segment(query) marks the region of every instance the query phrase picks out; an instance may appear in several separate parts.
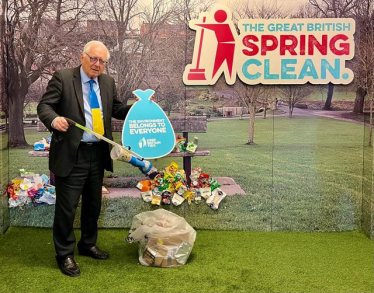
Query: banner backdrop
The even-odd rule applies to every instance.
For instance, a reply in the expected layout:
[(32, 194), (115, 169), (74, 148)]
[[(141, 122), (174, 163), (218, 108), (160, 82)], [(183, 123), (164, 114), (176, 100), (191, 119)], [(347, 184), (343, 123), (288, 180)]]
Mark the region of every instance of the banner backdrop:
[[(372, 65), (373, 32), (364, 28), (373, 20), (364, 13), (357, 15), (357, 41), (354, 47), (355, 22), (351, 19), (243, 19), (234, 24), (233, 17), (229, 8), (212, 6), (211, 10), (182, 25), (167, 22), (156, 26), (145, 21), (139, 30), (125, 29), (131, 34), (120, 45), (115, 37), (122, 34), (112, 20), (78, 19), (87, 25), (85, 32), (108, 42), (109, 49), (114, 56), (120, 53), (133, 63), (123, 62), (123, 58), (114, 58), (109, 70), (115, 74), (119, 86), (133, 84), (129, 71), (138, 72), (145, 87), (157, 88), (164, 98), (160, 104), (168, 107), (171, 115), (188, 123), (188, 134), (197, 144), (196, 154), (177, 152), (165, 158), (153, 160), (152, 165), (159, 170), (190, 169), (193, 183), (209, 187), (193, 188), (188, 192), (178, 185), (176, 200), (184, 203), (177, 206), (167, 204), (171, 196), (166, 191), (162, 202), (157, 192), (152, 205), (151, 182), (136, 180), (141, 175), (139, 169), (121, 161), (114, 161), (114, 174), (106, 174), (104, 194), (99, 227), (129, 228), (134, 215), (142, 211), (164, 208), (184, 217), (196, 229), (220, 230), (287, 231), (331, 232), (361, 229), (374, 238), (373, 154), (371, 126), (363, 115), (352, 115), (353, 104), (360, 105), (365, 95), (363, 90), (373, 83), (369, 77)], [(166, 155), (174, 147), (174, 133), (169, 121), (157, 104), (150, 100), (154, 92), (137, 90), (135, 94), (141, 99), (134, 104), (124, 126), (113, 125), (113, 131), (123, 131), (123, 137), (115, 133), (114, 138), (146, 158), (156, 158)], [(49, 135), (46, 129), (30, 130), (30, 120), (24, 120), (27, 130), (12, 131), (11, 122), (17, 122), (10, 111), (9, 125), (3, 125), (2, 147), (3, 183), (24, 176), (31, 172), (48, 175), (48, 155), (29, 155), (33, 147), (11, 149), (8, 156), (7, 146), (16, 138), (6, 138), (24, 132), (28, 142), (36, 142)], [(54, 206), (46, 204), (34, 206), (31, 200), (33, 194), (23, 190), (23, 197), (32, 203), (8, 209), (8, 197), (5, 193), (0, 202), (0, 232), (10, 226), (53, 227)], [(61, 64), (69, 63), (80, 45), (81, 26), (72, 31), (70, 21), (63, 23), (61, 29), (69, 32), (71, 42), (61, 45), (54, 36), (61, 32), (43, 18), (43, 33), (24, 39), (30, 32), (24, 22), (18, 24), (14, 48), (21, 42), (25, 43), (30, 39), (42, 44), (47, 37), (52, 46), (68, 51), (58, 58)], [(43, 68), (42, 59), (53, 57), (45, 47), (29, 56), (35, 62), (30, 68)], [(221, 83), (215, 87), (211, 85), (223, 76), (230, 85), (241, 79), (248, 84), (282, 84), (278, 87), (241, 85), (240, 81), (232, 87)], [(33, 70), (21, 67), (12, 71), (28, 77)], [(351, 86), (332, 85), (339, 83), (349, 83), (354, 75), (346, 65), (354, 67), (355, 79)], [(320, 111), (325, 101), (338, 111)], [(137, 50), (127, 50), (126, 43), (130, 40), (144, 55)], [(191, 43), (195, 35), (186, 28), (186, 24), (196, 31), (193, 53)], [(30, 90), (45, 88), (42, 81), (34, 84)], [(307, 83), (332, 83), (327, 86), (303, 86)], [(23, 110), (23, 100), (18, 98), (13, 101)], [(164, 178), (158, 178), (157, 184), (167, 187)], [(19, 98), (21, 89), (15, 86), (13, 94)], [(107, 27), (112, 27), (110, 34), (116, 39), (108, 40)], [(47, 66), (40, 72), (51, 72), (55, 68)], [(213, 198), (208, 196), (214, 186), (217, 191)], [(361, 108), (368, 112), (370, 100)], [(181, 172), (176, 177), (168, 176), (167, 180), (179, 179)], [(351, 58), (356, 53), (354, 63), (345, 62)], [(193, 85), (184, 87), (181, 83), (182, 75), (185, 83)], [(37, 108), (30, 104), (30, 113)], [(121, 90), (121, 96), (127, 96), (126, 91)], [(74, 226), (80, 226), (78, 216)], [(191, 14), (198, 15), (198, 7)], [(181, 145), (188, 136), (178, 141)], [(38, 23), (31, 17), (32, 24)], [(61, 50), (51, 50), (57, 54)], [(18, 58), (15, 50), (12, 54)], [(41, 58), (32, 58), (36, 54)]]

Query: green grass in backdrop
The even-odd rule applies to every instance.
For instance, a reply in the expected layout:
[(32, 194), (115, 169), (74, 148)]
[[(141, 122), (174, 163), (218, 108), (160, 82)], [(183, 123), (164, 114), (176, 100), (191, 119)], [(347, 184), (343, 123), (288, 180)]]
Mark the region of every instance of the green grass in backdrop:
[[(282, 232), (210, 231), (198, 230), (195, 244), (191, 255), (186, 265), (178, 268), (155, 268), (142, 266), (137, 263), (137, 244), (128, 244), (123, 242), (128, 232), (122, 229), (107, 229), (99, 231), (99, 245), (110, 253), (111, 258), (105, 262), (77, 255), (75, 258), (83, 274), (77, 278), (70, 278), (60, 273), (55, 262), (51, 229), (11, 227), (5, 235), (0, 235), (0, 274), (2, 278), (0, 285), (0, 292), (8, 293), (15, 292), (96, 292), (100, 293), (123, 292), (216, 292), (322, 292), (361, 293), (374, 291), (373, 276), (373, 242), (360, 232), (310, 233)], [(79, 229), (75, 232), (79, 237)]]
[[(364, 125), (317, 117), (295, 117), (291, 119), (284, 117), (268, 117), (268, 119), (256, 119), (255, 132), (255, 146), (246, 145), (248, 138), (249, 120), (239, 120), (223, 119), (209, 122), (207, 133), (198, 135), (200, 148), (211, 150), (211, 156), (192, 158), (193, 167), (202, 167), (203, 171), (214, 177), (223, 176), (231, 177), (245, 190), (246, 194), (227, 197), (221, 205), (218, 211), (213, 211), (206, 204), (194, 205), (184, 204), (180, 207), (164, 207), (182, 216), (193, 226), (199, 229), (248, 230), (274, 231), (278, 230), (301, 231), (342, 231), (360, 228), (362, 195), (363, 152), (367, 147), (363, 145)], [(106, 227), (129, 227), (133, 216), (140, 212), (155, 208), (139, 199), (124, 198), (104, 199), (100, 225)], [(12, 226), (33, 226), (50, 227), (52, 223), (53, 208), (47, 206), (29, 207), (19, 209), (11, 209)], [(18, 169), (23, 168), (40, 173), (47, 173), (47, 158), (31, 158), (27, 156), (28, 149), (11, 149), (10, 154), (10, 178), (18, 176)], [(138, 169), (122, 162), (115, 162), (115, 176), (140, 176)], [(27, 130), (26, 135), (30, 144), (47, 134)], [(152, 161), (160, 170), (171, 162), (172, 158), (163, 158)], [(119, 133), (115, 133), (115, 140), (120, 142)], [(182, 161), (179, 157), (175, 161), (182, 167)]]
[[(349, 89), (346, 90), (343, 85), (343, 87), (338, 87), (338, 91), (334, 89), (332, 104), (335, 101), (354, 101), (356, 96), (356, 94), (354, 91), (350, 91)], [(327, 89), (322, 89), (318, 91), (318, 90), (304, 100), (313, 101), (318, 101), (325, 102), (326, 100), (328, 90)]]

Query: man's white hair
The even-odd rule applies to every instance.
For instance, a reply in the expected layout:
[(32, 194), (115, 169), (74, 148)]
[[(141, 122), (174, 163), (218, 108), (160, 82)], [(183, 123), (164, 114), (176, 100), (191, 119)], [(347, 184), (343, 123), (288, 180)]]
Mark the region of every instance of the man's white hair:
[(101, 41), (94, 40), (89, 42), (84, 46), (83, 53), (89, 54), (88, 53), (90, 52), (91, 46), (101, 46), (105, 48), (107, 52), (107, 60), (111, 59), (110, 58), (110, 53), (108, 49)]

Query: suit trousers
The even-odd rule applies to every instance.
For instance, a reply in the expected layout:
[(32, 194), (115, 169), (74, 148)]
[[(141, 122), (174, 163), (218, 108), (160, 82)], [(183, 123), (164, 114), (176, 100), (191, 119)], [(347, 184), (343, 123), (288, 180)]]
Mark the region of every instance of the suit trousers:
[(81, 226), (81, 237), (78, 244), (79, 248), (90, 248), (96, 244), (98, 231), (97, 230), (97, 222), (101, 211), (102, 189), (104, 170), (103, 153), (108, 150), (105, 142), (100, 142), (89, 144), (81, 142), (78, 149), (76, 161), (72, 171), (68, 176), (64, 177), (55, 176), (56, 198), (55, 213), (53, 227), (53, 236), (56, 253), (59, 258), (74, 257), (74, 253), (76, 241), (73, 226), (76, 210), (81, 197), (81, 214), (80, 218)]

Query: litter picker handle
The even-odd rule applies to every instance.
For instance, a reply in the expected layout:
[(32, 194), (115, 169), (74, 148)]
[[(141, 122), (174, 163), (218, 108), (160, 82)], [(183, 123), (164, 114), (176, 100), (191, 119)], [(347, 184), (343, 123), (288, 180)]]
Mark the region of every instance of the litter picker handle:
[(127, 149), (115, 142), (95, 132), (90, 129), (79, 124), (73, 120), (69, 118), (64, 117), (67, 121), (70, 127), (71, 126), (75, 126), (93, 135), (97, 138), (103, 140), (108, 143), (114, 146), (118, 146), (125, 149), (127, 151), (135, 156), (139, 158), (141, 158), (139, 155)]
[(91, 130), (90, 129), (83, 126), (70, 119), (65, 117), (65, 118), (69, 124), (70, 125), (72, 125), (82, 129), (83, 130), (88, 132), (92, 134), (97, 138), (105, 141), (114, 146), (117, 146), (118, 144), (97, 133)]

